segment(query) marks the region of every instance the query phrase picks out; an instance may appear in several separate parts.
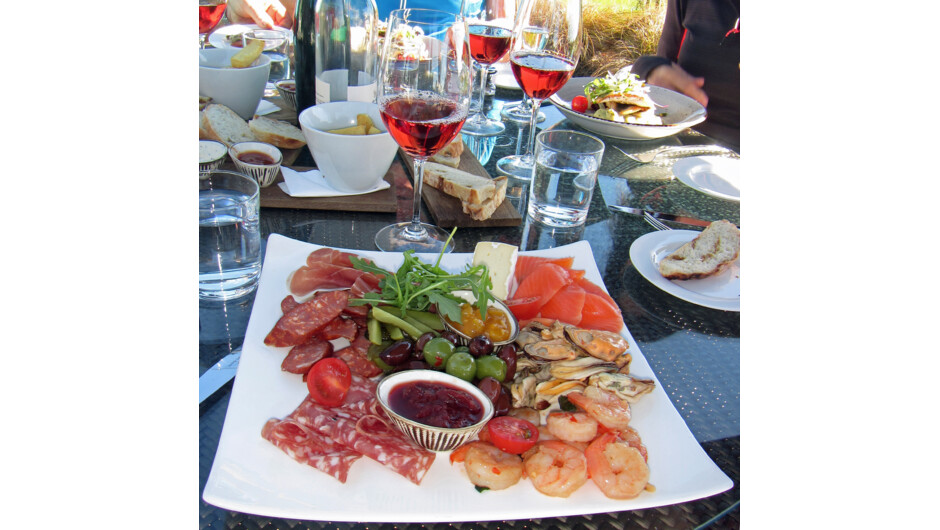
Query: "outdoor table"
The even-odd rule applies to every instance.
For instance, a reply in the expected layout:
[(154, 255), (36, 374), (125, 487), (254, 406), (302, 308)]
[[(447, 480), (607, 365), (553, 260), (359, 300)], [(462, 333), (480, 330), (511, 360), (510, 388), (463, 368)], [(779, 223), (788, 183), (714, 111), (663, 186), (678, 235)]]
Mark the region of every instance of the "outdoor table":
[[(512, 180), (507, 198), (522, 213), (523, 221), (519, 226), (490, 228), (460, 227), (455, 234), (455, 252), (472, 252), (477, 241), (495, 241), (517, 245), (521, 251), (549, 248), (585, 240), (589, 242), (606, 287), (621, 309), (625, 324), (684, 421), (708, 455), (735, 485), (721, 494), (691, 502), (642, 510), (546, 519), (478, 522), (424, 523), (369, 523), (365, 513), (361, 523), (276, 519), (229, 511), (208, 504), (201, 499), (220, 437), (233, 384), (229, 382), (200, 406), (200, 528), (261, 529), (333, 528), (405, 529), (454, 527), (459, 529), (530, 528), (586, 529), (629, 528), (739, 528), (740, 344), (740, 313), (702, 307), (670, 295), (643, 278), (631, 262), (628, 250), (635, 239), (654, 230), (638, 215), (609, 211), (597, 184), (585, 225), (575, 229), (550, 228), (526, 218), (524, 205), (527, 188)], [(663, 144), (712, 144), (717, 142), (690, 130), (664, 140), (632, 141), (601, 137), (607, 145), (598, 178), (624, 179), (632, 192), (631, 206), (710, 221), (724, 218), (740, 225), (739, 203), (704, 195), (669, 177), (669, 157), (644, 165), (627, 165), (621, 150), (635, 153)], [(373, 237), (378, 230), (391, 222), (411, 219), (411, 189), (398, 192), (398, 213), (381, 213), (261, 208), (262, 240), (273, 234), (330, 247), (375, 251)], [(236, 304), (230, 304), (224, 319), (218, 311), (200, 305), (200, 374), (240, 344), (254, 298), (250, 296)], [(482, 161), (491, 175), (497, 176), (495, 162), (501, 157), (515, 152), (521, 126), (508, 120), (506, 131), (497, 137), (490, 157)], [(486, 110), (498, 118), (501, 104), (521, 98), (520, 91), (498, 89)], [(543, 109), (549, 117), (540, 127), (577, 129), (546, 102)], [(315, 166), (306, 148), (294, 165)], [(702, 229), (668, 222), (676, 229)]]

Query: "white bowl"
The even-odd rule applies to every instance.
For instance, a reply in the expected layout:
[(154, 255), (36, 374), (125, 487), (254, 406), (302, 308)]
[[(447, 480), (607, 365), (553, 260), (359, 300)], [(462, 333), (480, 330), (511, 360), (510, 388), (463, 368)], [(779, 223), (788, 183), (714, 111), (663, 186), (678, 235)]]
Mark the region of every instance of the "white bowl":
[(217, 169), (221, 166), (224, 161), (228, 151), (224, 143), (213, 140), (199, 140), (199, 170), (201, 174)]
[[(256, 180), (260, 187), (266, 187), (271, 185), (274, 181), (279, 173), (281, 164), (283, 159), (281, 151), (273, 145), (261, 142), (240, 142), (231, 146), (227, 152), (240, 172), (248, 175)], [(244, 162), (238, 159), (238, 155), (242, 154), (247, 152), (260, 152), (269, 156), (274, 160), (274, 164), (256, 164)]]
[[(382, 408), (400, 430), (421, 447), (431, 451), (450, 451), (471, 440), (496, 413), (491, 400), (475, 385), (456, 377), (436, 370), (408, 370), (389, 375), (380, 381), (376, 389), (377, 400)], [(388, 398), (390, 391), (401, 383), (424, 381), (443, 383), (465, 390), (475, 397), (483, 406), (483, 416), (480, 421), (470, 426), (461, 428), (445, 428), (426, 425), (406, 418), (393, 411), (389, 405)]]
[[(297, 118), (317, 167), (331, 186), (340, 191), (354, 193), (372, 189), (384, 178), (396, 154), (398, 146), (386, 129), (376, 104), (368, 102), (345, 101), (318, 104), (302, 111)], [(359, 136), (330, 133), (326, 131), (357, 125), (356, 116), (361, 113), (368, 114), (376, 127), (383, 133)]]
[(199, 49), (199, 95), (213, 98), (214, 103), (224, 104), (246, 120), (252, 118), (263, 95), (270, 69), (270, 58), (262, 54), (251, 66), (244, 68), (231, 68), (231, 58), (241, 50), (238, 48), (222, 48), (218, 49)]

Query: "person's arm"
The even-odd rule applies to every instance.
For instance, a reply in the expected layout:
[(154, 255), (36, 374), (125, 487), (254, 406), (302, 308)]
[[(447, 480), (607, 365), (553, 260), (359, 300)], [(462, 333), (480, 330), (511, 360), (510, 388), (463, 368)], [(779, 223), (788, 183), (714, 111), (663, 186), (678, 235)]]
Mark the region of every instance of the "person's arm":
[(296, 0), (228, 0), (227, 17), (234, 23), (254, 23), (263, 28), (272, 28), (276, 26), (291, 27), (295, 10)]
[(694, 99), (704, 106), (707, 106), (708, 96), (702, 88), (705, 80), (701, 77), (693, 77), (676, 63), (685, 33), (682, 23), (684, 5), (680, 0), (670, 0), (667, 7), (663, 28), (659, 42), (656, 56), (644, 56), (637, 59), (631, 70), (635, 74), (652, 85), (660, 86), (683, 94)]

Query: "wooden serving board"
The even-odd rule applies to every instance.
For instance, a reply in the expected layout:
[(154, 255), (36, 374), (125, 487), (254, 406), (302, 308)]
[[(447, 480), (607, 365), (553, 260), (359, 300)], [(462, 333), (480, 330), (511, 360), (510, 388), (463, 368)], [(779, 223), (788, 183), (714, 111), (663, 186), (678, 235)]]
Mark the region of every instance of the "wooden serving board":
[[(293, 197), (284, 192), (278, 184), (284, 182), (283, 176), (279, 174), (274, 183), (260, 190), (260, 202), (262, 207), (344, 211), (371, 212), (389, 212), (393, 213), (397, 211), (397, 201), (395, 187), (395, 179), (396, 173), (404, 173), (400, 163), (396, 160), (392, 164), (385, 176), (384, 180), (389, 183), (390, 187), (376, 192), (360, 195), (329, 197)], [(290, 167), (297, 171), (307, 171), (315, 168), (307, 167)]]
[[(496, 227), (519, 226), (524, 219), (508, 200), (504, 200), (489, 219), (478, 221), (463, 212), (460, 200), (444, 193), (424, 183), (422, 187), (422, 196), (426, 206), (434, 219), (436, 225), (444, 228), (459, 227)], [(465, 145), (458, 168), (469, 173), (492, 178), (479, 161)], [(410, 176), (414, 181), (414, 172), (413, 159), (404, 151), (398, 150)]]

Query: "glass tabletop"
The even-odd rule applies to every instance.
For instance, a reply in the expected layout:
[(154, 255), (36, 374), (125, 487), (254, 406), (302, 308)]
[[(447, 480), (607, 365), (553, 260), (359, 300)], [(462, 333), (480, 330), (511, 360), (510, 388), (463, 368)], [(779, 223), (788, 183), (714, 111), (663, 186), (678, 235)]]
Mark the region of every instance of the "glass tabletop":
[[(571, 230), (542, 226), (526, 217), (527, 182), (511, 178), (507, 198), (521, 213), (524, 221), (515, 227), (457, 229), (454, 252), (472, 252), (477, 241), (497, 241), (516, 245), (523, 251), (554, 247), (587, 239), (606, 286), (622, 311), (625, 324), (684, 421), (710, 457), (735, 482), (732, 489), (715, 496), (688, 503), (645, 510), (539, 520), (448, 523), (456, 528), (544, 528), (653, 527), (694, 528), (699, 527), (738, 528), (740, 403), (740, 314), (696, 305), (662, 291), (644, 278), (630, 261), (630, 245), (638, 238), (655, 230), (638, 215), (609, 210), (608, 203), (710, 221), (724, 218), (740, 225), (739, 203), (710, 196), (675, 180), (671, 167), (682, 158), (660, 157), (647, 164), (625, 163), (625, 153), (640, 153), (662, 145), (711, 145), (717, 142), (693, 131), (686, 131), (676, 136), (654, 141), (614, 140), (603, 136), (606, 147), (586, 225)], [(397, 214), (264, 208), (261, 213), (262, 238), (275, 233), (301, 241), (347, 249), (375, 250), (372, 236), (390, 221), (410, 218), (410, 189), (399, 194)], [(227, 511), (208, 504), (201, 498), (218, 443), (233, 383), (229, 383), (200, 405), (200, 528), (362, 528), (444, 527), (444, 524), (363, 524), (277, 519)], [(241, 344), (253, 300), (250, 296), (242, 300), (200, 304), (200, 374)], [(527, 139), (527, 125), (506, 120), (506, 130), (495, 138), (464, 138), (491, 175), (497, 175), (495, 164), (499, 157), (515, 153), (519, 144)], [(500, 88), (487, 102), (486, 112), (497, 119), (502, 105), (520, 98), (522, 92)], [(578, 128), (548, 104), (542, 106), (547, 118), (538, 128)], [(294, 165), (314, 166), (306, 148)], [(667, 221), (674, 229), (702, 229)]]

